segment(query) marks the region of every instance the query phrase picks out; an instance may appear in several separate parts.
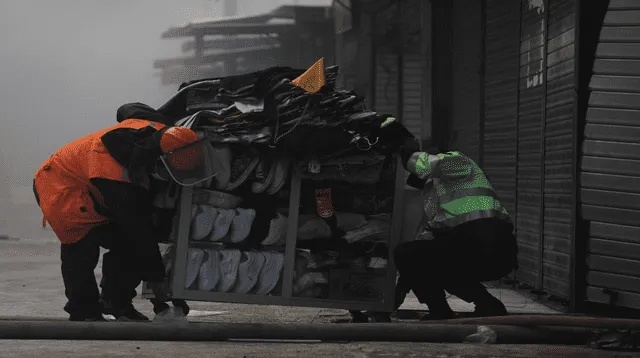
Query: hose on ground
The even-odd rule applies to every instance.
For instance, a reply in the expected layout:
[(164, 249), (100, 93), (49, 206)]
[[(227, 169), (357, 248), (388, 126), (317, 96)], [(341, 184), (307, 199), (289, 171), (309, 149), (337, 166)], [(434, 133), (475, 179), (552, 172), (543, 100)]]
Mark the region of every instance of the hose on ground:
[(440, 321), (437, 323), (446, 324), (497, 325), (520, 326), (525, 326), (529, 327), (536, 326), (541, 326), (598, 328), (640, 330), (640, 320), (632, 319), (606, 318), (582, 316), (552, 315), (513, 315), (509, 316), (486, 317), (470, 318), (463, 318)]
[[(29, 340), (130, 340), (141, 341), (217, 341), (240, 340), (308, 340), (338, 342), (375, 341), (453, 343), (463, 342), (470, 335), (478, 332), (478, 327), (473, 325), (385, 323), (371, 324), (266, 324), (240, 323), (161, 323), (115, 322), (90, 322), (0, 321), (0, 339)], [(586, 344), (593, 335), (593, 330), (575, 327), (532, 327), (490, 326), (497, 334), (497, 344), (548, 344), (579, 345)]]

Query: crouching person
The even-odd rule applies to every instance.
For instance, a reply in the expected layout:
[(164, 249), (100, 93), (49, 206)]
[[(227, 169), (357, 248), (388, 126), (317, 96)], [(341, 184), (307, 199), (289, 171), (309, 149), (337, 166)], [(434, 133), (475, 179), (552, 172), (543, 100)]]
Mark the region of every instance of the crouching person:
[(453, 319), (454, 314), (446, 299), (445, 291), (475, 305), (475, 315), (480, 316), (494, 316), (508, 314), (504, 304), (488, 292), (482, 282), (498, 280), (517, 268), (517, 246), (512, 220), (482, 169), (472, 160), (461, 152), (420, 151), (418, 141), (401, 124), (394, 122), (383, 130), (381, 135), (394, 137), (389, 142), (402, 141), (400, 150), (403, 165), (410, 173), (414, 183), (418, 181), (423, 189), (427, 231), (431, 231), (432, 239), (412, 241), (400, 244), (394, 251), (395, 264), (400, 275), (397, 298), (401, 300), (405, 292), (412, 290), (420, 302), (427, 305), (430, 313), (425, 319)]
[[(64, 146), (43, 163), (34, 176), (34, 193), (46, 220), (61, 242), (62, 276), (68, 301), (64, 308), (72, 321), (104, 321), (102, 314), (113, 314), (117, 319), (143, 321), (149, 319), (135, 309), (132, 303), (138, 285), (143, 281), (147, 282), (155, 294), (154, 306), (160, 307), (169, 298), (165, 282), (165, 270), (152, 223), (152, 202), (154, 197), (150, 187), (153, 178), (172, 178), (180, 184), (194, 183), (193, 177), (211, 178), (207, 173), (197, 171), (208, 166), (202, 164), (203, 154), (197, 134), (187, 128), (166, 126), (169, 121), (157, 120), (162, 116), (148, 106), (133, 104), (119, 108), (119, 124), (85, 136)], [(100, 247), (110, 250), (104, 254), (102, 292), (100, 296), (94, 272), (99, 259)], [(186, 312), (188, 307), (182, 302)]]

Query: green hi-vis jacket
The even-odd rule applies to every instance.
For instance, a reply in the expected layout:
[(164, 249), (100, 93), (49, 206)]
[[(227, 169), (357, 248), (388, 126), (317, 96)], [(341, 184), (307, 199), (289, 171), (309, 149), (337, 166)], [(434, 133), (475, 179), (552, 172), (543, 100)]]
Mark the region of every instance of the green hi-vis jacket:
[(485, 218), (499, 218), (511, 222), (510, 216), (501, 203), (482, 169), (472, 160), (462, 153), (456, 151), (433, 155), (423, 152), (414, 153), (407, 164), (408, 171), (427, 181), (424, 188), (426, 221), (431, 229), (441, 229), (450, 228), (473, 220)]

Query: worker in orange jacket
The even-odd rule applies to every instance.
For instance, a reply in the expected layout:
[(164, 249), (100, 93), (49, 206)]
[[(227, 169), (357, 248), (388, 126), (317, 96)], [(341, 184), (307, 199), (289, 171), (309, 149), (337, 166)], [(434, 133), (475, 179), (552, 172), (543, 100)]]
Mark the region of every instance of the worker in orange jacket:
[[(152, 223), (153, 192), (160, 178), (166, 181), (170, 178), (182, 185), (189, 185), (213, 177), (207, 172), (205, 144), (192, 130), (184, 127), (173, 127), (170, 120), (146, 105), (134, 102), (118, 109), (118, 124), (87, 135), (64, 146), (45, 161), (35, 174), (34, 193), (46, 220), (61, 242), (62, 274), (68, 301), (64, 308), (70, 315), (70, 321), (104, 321), (102, 314), (111, 314), (121, 320), (149, 320), (132, 305), (136, 287), (144, 280), (154, 290), (158, 306), (166, 306), (168, 294), (165, 282), (165, 270), (158, 244), (159, 239)], [(102, 295), (100, 295), (94, 274), (99, 258), (100, 247), (108, 249), (103, 261)], [(184, 310), (189, 311), (185, 302), (176, 301)]]

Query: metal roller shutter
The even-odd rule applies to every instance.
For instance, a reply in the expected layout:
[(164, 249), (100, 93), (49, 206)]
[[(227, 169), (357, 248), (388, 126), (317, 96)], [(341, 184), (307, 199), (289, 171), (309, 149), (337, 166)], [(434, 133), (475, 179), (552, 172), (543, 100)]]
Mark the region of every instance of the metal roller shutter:
[(577, 100), (575, 64), (576, 0), (549, 0), (546, 54), (546, 110), (544, 130), (544, 181), (542, 265), (542, 287), (545, 292), (564, 299), (570, 298), (572, 273), (571, 268), (572, 244), (571, 239), (573, 210), (574, 160), (573, 148), (574, 138), (574, 126)]
[[(422, 139), (424, 135), (425, 119), (423, 115), (423, 96), (422, 92), (423, 80), (423, 69), (422, 56), (418, 55), (404, 55), (402, 73), (403, 80), (402, 87), (402, 119), (406, 127), (418, 138)], [(387, 113), (398, 116), (399, 114), (398, 81), (398, 54), (380, 53), (377, 57), (376, 65), (377, 69), (376, 74), (376, 95), (374, 105), (374, 110), (381, 113)]]
[(517, 235), (519, 246), (519, 255), (520, 269), (517, 274), (519, 280), (536, 288), (541, 288), (541, 254), (542, 232), (541, 223), (543, 219), (542, 213), (543, 157), (543, 140), (545, 112), (545, 96), (546, 28), (547, 10), (542, 2), (536, 3), (524, 0), (520, 3), (522, 7), (520, 46), (520, 75), (518, 108), (517, 207)]
[[(424, 139), (426, 132), (426, 120), (423, 114), (423, 95), (422, 91), (423, 81), (423, 57), (415, 54), (405, 54), (402, 58), (403, 65), (402, 72), (402, 98), (399, 98), (399, 70), (398, 66), (400, 57), (396, 54), (382, 52), (377, 55), (376, 62), (375, 95), (374, 110), (379, 113), (386, 113), (399, 117), (410, 132), (420, 140)], [(409, 172), (405, 172), (405, 180), (409, 176)]]
[(407, 128), (421, 141), (426, 135), (426, 119), (423, 115), (423, 93), (425, 66), (422, 50), (422, 44), (420, 16), (416, 16), (422, 9), (420, 0), (409, 0), (396, 4), (382, 13), (376, 15), (376, 28), (399, 26), (398, 18), (402, 19), (400, 27), (395, 30), (393, 37), (381, 36), (377, 42), (375, 90), (374, 111), (392, 114), (400, 119)]
[(485, 13), (484, 84), (482, 139), (482, 162), (483, 168), (507, 209), (515, 219), (516, 215), (516, 209), (517, 139), (518, 68), (519, 28), (520, 8), (518, 2), (510, 0), (487, 0)]
[(402, 98), (401, 102), (402, 108), (402, 116), (403, 124), (418, 138), (422, 141), (427, 134), (426, 119), (423, 112), (424, 84), (424, 77), (426, 65), (424, 59), (423, 48), (422, 27), (427, 25), (422, 24), (422, 17), (419, 15), (423, 9), (423, 0), (406, 0), (398, 3), (401, 9), (402, 27), (400, 40), (402, 41)]
[(412, 54), (403, 56), (403, 86), (402, 90), (403, 96), (403, 121), (408, 130), (414, 135), (422, 141), (425, 133), (425, 119), (423, 115), (423, 90), (422, 92), (424, 66), (421, 55)]
[[(571, 241), (573, 206), (573, 152), (576, 97), (575, 49), (576, 0), (523, 1), (518, 2), (487, 0), (485, 51), (485, 121), (483, 129), (483, 165), (510, 212), (514, 214), (519, 245), (519, 267), (517, 278), (520, 282), (565, 300), (571, 296)], [(511, 72), (507, 66), (515, 67)]]
[(615, 305), (623, 307), (640, 308), (640, 0), (611, 0), (600, 36), (590, 86), (591, 92), (585, 125), (581, 164), (581, 198), (582, 218), (588, 221), (588, 258), (587, 289), (586, 296), (588, 301)]
[(377, 54), (376, 63), (375, 94), (374, 111), (381, 113), (386, 113), (396, 115), (398, 108), (398, 56), (395, 54), (382, 52)]

